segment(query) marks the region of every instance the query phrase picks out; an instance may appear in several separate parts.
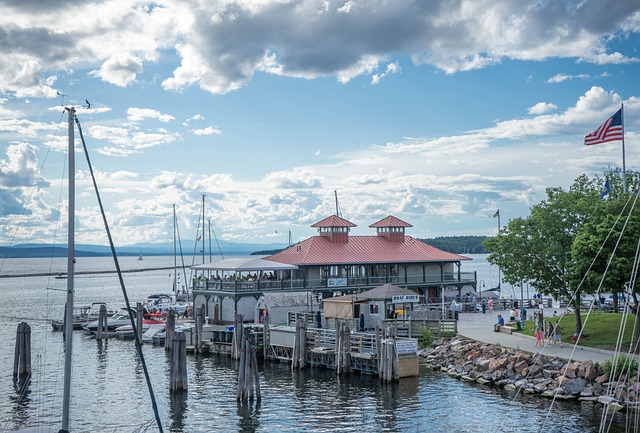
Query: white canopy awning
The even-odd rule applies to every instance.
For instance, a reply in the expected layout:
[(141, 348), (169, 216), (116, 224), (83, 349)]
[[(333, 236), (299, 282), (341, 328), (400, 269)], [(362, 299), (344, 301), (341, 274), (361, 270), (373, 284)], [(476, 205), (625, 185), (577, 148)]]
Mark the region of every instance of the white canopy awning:
[(235, 257), (233, 258), (223, 259), (209, 263), (191, 266), (191, 269), (196, 270), (207, 270), (230, 271), (266, 271), (289, 270), (297, 270), (299, 266), (266, 260), (256, 257)]

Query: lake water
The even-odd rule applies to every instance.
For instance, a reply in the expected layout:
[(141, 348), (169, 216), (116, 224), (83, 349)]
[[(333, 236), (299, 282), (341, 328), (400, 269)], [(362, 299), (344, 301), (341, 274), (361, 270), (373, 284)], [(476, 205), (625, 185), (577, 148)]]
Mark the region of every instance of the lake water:
[[(143, 350), (152, 379), (164, 431), (177, 432), (408, 432), (597, 432), (602, 412), (597, 405), (555, 402), (533, 396), (515, 395), (500, 389), (465, 383), (422, 367), (418, 378), (403, 379), (400, 383), (382, 384), (375, 378), (364, 376), (338, 378), (332, 370), (311, 369), (293, 373), (288, 365), (268, 363), (260, 368), (262, 399), (260, 405), (237, 405), (235, 397), (236, 370), (234, 361), (220, 356), (188, 356), (188, 391), (175, 396), (168, 393), (168, 362), (164, 349), (146, 345)], [(52, 332), (48, 320), (61, 318), (64, 309), (66, 281), (47, 276), (13, 278), (0, 278), (1, 319), (0, 336), (3, 342), (0, 359), (0, 432), (45, 421), (58, 425), (61, 411), (63, 342), (61, 332)], [(112, 432), (157, 431), (140, 362), (132, 342), (113, 339), (102, 345), (80, 331), (74, 333), (71, 432)], [(33, 375), (27, 398), (20, 400), (14, 387), (12, 372), (16, 327), (21, 320), (32, 325)], [(113, 308), (125, 305), (115, 274), (81, 275), (76, 280), (76, 306), (104, 300)], [(170, 292), (174, 280), (170, 270), (125, 273), (124, 277), (131, 302), (142, 301), (151, 293)], [(3, 262), (0, 275), (66, 271), (63, 259), (11, 259)], [(488, 288), (497, 285), (497, 269), (487, 264), (484, 255), (472, 255), (474, 262), (463, 263), (463, 271), (476, 271)], [(169, 267), (173, 265), (173, 257), (146, 257), (142, 262), (135, 257), (122, 257), (122, 269)], [(78, 258), (77, 271), (112, 269), (110, 258)], [(616, 419), (610, 431), (624, 432), (623, 419)]]

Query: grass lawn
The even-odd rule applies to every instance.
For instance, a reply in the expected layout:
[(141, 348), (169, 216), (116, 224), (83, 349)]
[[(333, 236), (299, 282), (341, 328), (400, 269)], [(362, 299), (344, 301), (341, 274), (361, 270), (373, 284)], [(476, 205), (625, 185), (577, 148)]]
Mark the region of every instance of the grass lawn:
[[(591, 347), (610, 350), (614, 350), (619, 332), (622, 315), (617, 313), (597, 312), (592, 312), (587, 319), (586, 313), (582, 313), (581, 317), (583, 325), (583, 333), (578, 344), (587, 347)], [(573, 342), (572, 337), (575, 331), (575, 315), (566, 315), (562, 317), (545, 317), (545, 322), (551, 321), (555, 325), (556, 320), (559, 320), (562, 328), (562, 341), (570, 345)], [(634, 325), (635, 315), (629, 314), (626, 321), (626, 326), (624, 334), (622, 350), (626, 350), (629, 348)], [(516, 331), (530, 336), (534, 335), (533, 320), (527, 320), (523, 331)]]

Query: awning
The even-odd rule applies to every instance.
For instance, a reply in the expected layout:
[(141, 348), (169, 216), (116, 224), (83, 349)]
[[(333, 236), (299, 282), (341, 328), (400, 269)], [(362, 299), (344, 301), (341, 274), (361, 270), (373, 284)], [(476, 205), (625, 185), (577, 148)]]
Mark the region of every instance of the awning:
[(298, 269), (298, 266), (263, 259), (256, 257), (234, 257), (203, 264), (191, 266), (191, 269), (196, 270), (238, 271), (267, 271), (290, 270), (294, 270)]

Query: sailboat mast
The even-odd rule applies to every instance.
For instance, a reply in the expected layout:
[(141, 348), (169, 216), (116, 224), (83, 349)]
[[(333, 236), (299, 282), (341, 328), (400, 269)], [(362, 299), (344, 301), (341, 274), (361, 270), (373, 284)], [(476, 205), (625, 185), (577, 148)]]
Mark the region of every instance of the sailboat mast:
[(204, 265), (205, 261), (205, 241), (206, 237), (205, 230), (205, 196), (203, 193), (202, 200), (202, 262)]
[(173, 205), (173, 238), (174, 272), (174, 282), (173, 280), (174, 294), (177, 300), (178, 293), (177, 276), (177, 252), (176, 237), (177, 239), (176, 232), (177, 226), (176, 215), (175, 202)]
[(63, 390), (63, 404), (62, 423), (60, 433), (68, 433), (69, 429), (69, 417), (71, 382), (72, 346), (73, 333), (74, 283), (75, 251), (75, 224), (75, 164), (74, 125), (75, 111), (73, 107), (67, 107), (68, 117), (68, 188), (69, 192), (68, 203), (68, 240), (67, 279), (67, 291), (65, 325), (65, 360)]

